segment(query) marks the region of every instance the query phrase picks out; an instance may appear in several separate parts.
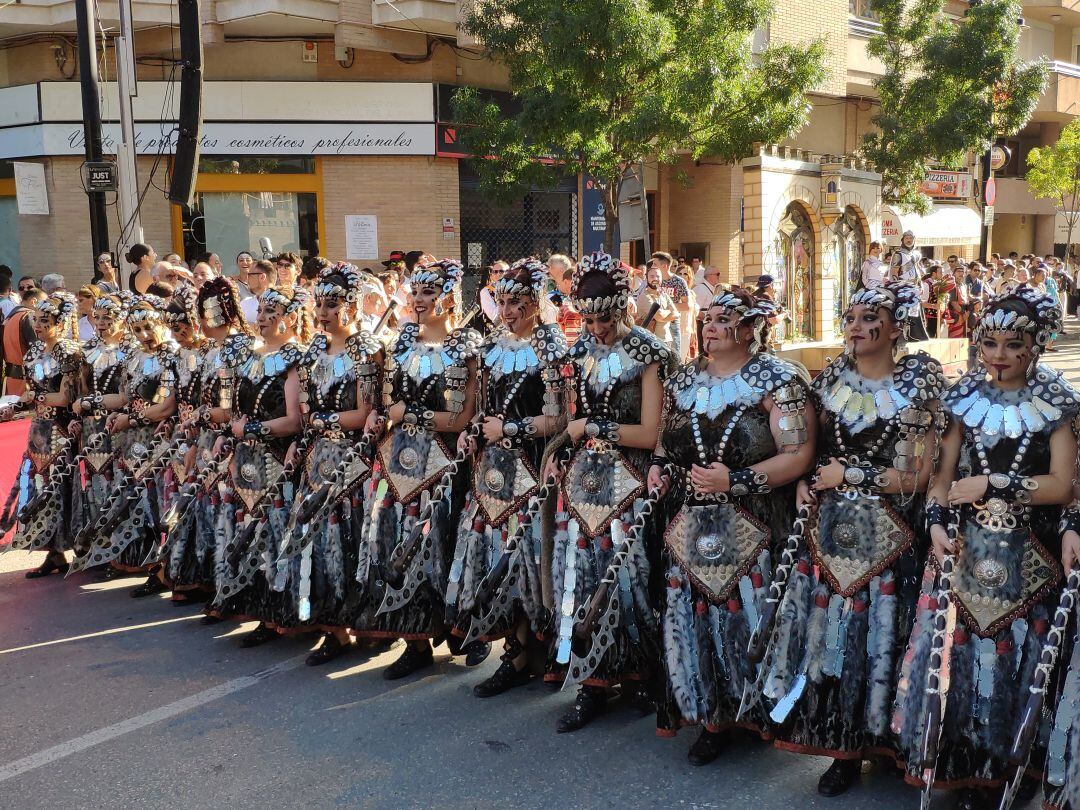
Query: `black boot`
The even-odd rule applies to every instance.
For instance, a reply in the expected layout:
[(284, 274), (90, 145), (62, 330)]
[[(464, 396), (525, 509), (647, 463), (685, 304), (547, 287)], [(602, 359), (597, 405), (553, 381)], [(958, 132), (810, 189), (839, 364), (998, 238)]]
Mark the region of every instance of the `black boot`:
[(861, 770), (861, 760), (845, 760), (836, 759), (822, 775), (819, 780), (818, 789), (819, 794), (829, 797), (839, 796), (847, 791), (857, 779)]
[(980, 810), (990, 805), (985, 794), (980, 790), (971, 788), (963, 789), (957, 791), (955, 799), (955, 807), (959, 810)]
[(490, 654), (491, 650), (491, 643), (477, 640), (462, 648), (462, 651), (465, 655), (465, 665), (468, 667), (474, 667), (484, 662)]
[(583, 686), (580, 690), (573, 706), (558, 720), (556, 728), (558, 733), (567, 733), (581, 729), (606, 710), (606, 694), (603, 688), (597, 687)]
[(501, 657), (502, 663), (493, 675), (475, 686), (473, 690), (475, 695), (480, 698), (492, 697), (503, 693), (511, 689), (526, 685), (532, 679), (527, 666), (520, 670), (515, 667), (514, 662), (523, 652), (524, 648), (516, 638), (511, 637), (506, 640), (505, 650)]
[(50, 553), (44, 562), (39, 568), (29, 570), (25, 574), (25, 578), (30, 579), (45, 577), (57, 572), (63, 577), (67, 572), (70, 566), (62, 554), (55, 555)]
[(130, 596), (133, 598), (140, 598), (168, 591), (169, 587), (159, 580), (156, 574), (151, 574), (144, 583), (131, 591)]
[(621, 692), (622, 699), (630, 706), (637, 710), (642, 717), (653, 713), (656, 709), (656, 705), (649, 693), (646, 684), (641, 681), (628, 681), (622, 683)]
[(240, 644), (241, 648), (252, 648), (271, 641), (277, 640), (279, 636), (276, 632), (261, 622), (257, 627), (242, 638)]
[(688, 752), (688, 760), (691, 765), (698, 766), (706, 765), (716, 760), (720, 754), (726, 735), (719, 732), (713, 732), (703, 728), (701, 733)]
[(425, 640), (422, 646), (417, 646), (407, 641), (405, 649), (398, 659), (386, 668), (382, 673), (385, 680), (395, 680), (403, 678), (421, 669), (433, 666), (433, 652), (429, 643)]
[(338, 640), (336, 636), (330, 633), (325, 633), (322, 638), (322, 644), (310, 653), (305, 660), (306, 666), (317, 666), (322, 665), (331, 661), (348, 651), (353, 646), (350, 644), (344, 644)]

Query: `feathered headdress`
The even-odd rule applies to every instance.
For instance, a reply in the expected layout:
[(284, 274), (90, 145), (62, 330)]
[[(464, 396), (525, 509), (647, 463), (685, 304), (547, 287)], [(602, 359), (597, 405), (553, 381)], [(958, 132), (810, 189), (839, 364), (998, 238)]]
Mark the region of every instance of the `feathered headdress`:
[[(518, 295), (527, 294), (535, 299), (539, 299), (547, 278), (547, 266), (535, 257), (528, 257), (519, 260), (513, 264), (493, 286), (494, 295)], [(523, 270), (528, 272), (529, 280), (528, 284), (523, 283), (519, 278)]]
[(207, 326), (214, 328), (240, 322), (242, 314), (239, 308), (239, 300), (234, 282), (229, 278), (221, 276), (217, 276), (203, 283), (199, 290), (197, 300), (198, 309)]
[(354, 304), (359, 300), (360, 292), (363, 282), (363, 276), (357, 267), (351, 264), (341, 262), (322, 269), (319, 273), (314, 289), (314, 296), (317, 300), (323, 298), (338, 298)]
[(873, 288), (862, 288), (851, 296), (848, 307), (849, 310), (858, 304), (872, 310), (887, 309), (901, 330), (900, 344), (904, 343), (908, 340), (909, 319), (917, 313), (921, 305), (916, 287), (908, 283), (892, 281)]
[(1054, 335), (1062, 329), (1062, 313), (1055, 300), (1033, 288), (1022, 286), (1011, 292), (992, 298), (985, 307), (973, 332), (973, 341), (978, 343), (987, 332), (1014, 332), (1030, 334), (1034, 337), (1034, 353), (1037, 359)]

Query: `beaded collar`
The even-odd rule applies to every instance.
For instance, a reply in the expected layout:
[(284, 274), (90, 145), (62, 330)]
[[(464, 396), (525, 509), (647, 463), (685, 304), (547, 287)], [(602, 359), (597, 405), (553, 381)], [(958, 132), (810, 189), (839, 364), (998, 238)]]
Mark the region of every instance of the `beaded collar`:
[(812, 388), (819, 398), (823, 409), (829, 412), (853, 435), (875, 425), (879, 420), (890, 421), (904, 408), (924, 406), (931, 401), (941, 397), (946, 385), (942, 366), (927, 353), (919, 352), (903, 357), (897, 361), (893, 375), (883, 380), (870, 380), (859, 374), (851, 357), (844, 352), (812, 382)]
[(123, 363), (138, 349), (131, 335), (124, 334), (118, 344), (112, 345), (106, 343), (96, 336), (87, 341), (83, 347), (84, 361), (93, 368), (95, 375), (100, 373), (119, 364)]
[(464, 365), (470, 358), (477, 357), (483, 337), (475, 330), (466, 328), (453, 330), (441, 343), (426, 343), (418, 340), (419, 328), (416, 324), (409, 324), (413, 329), (403, 329), (394, 348), (395, 360), (402, 372), (418, 385), (430, 378), (442, 376), (448, 367)]
[(715, 376), (702, 369), (698, 369), (695, 361), (686, 365), (667, 383), (675, 404), (682, 412), (692, 412), (714, 420), (722, 413), (732, 407), (750, 408), (757, 405), (772, 391), (797, 379), (805, 379), (804, 373), (795, 365), (770, 355), (762, 354), (753, 356), (738, 370), (726, 376)]
[(492, 378), (497, 379), (512, 373), (536, 374), (542, 366), (552, 365), (566, 355), (567, 345), (562, 332), (556, 325), (544, 324), (536, 327), (527, 341), (505, 332), (490, 338), (483, 354), (483, 363)]
[(275, 351), (260, 355), (253, 350), (239, 367), (240, 374), (256, 385), (269, 378), (274, 378), (285, 374), (303, 358), (304, 350), (293, 338)]
[(994, 447), (1003, 435), (1014, 439), (1029, 434), (1051, 432), (1063, 422), (1072, 419), (1080, 410), (1080, 393), (1067, 382), (1059, 372), (1041, 363), (1036, 367), (1027, 387), (1014, 391), (1006, 391), (998, 388), (986, 379), (985, 369), (977, 368), (961, 377), (943, 397), (943, 403), (951, 414), (979, 436), (985, 446)]
[(70, 373), (76, 370), (82, 361), (82, 350), (78, 342), (70, 339), (61, 339), (56, 342), (51, 351), (47, 351), (43, 342), (37, 341), (32, 344), (24, 359), (24, 365), (30, 367), (32, 378), (38, 382), (42, 382), (58, 373)]
[(325, 397), (333, 386), (349, 381), (355, 381), (357, 366), (364, 363), (372, 364), (372, 357), (382, 349), (382, 345), (371, 336), (370, 332), (364, 331), (349, 336), (345, 342), (344, 350), (335, 355), (330, 355), (328, 351), (330, 342), (328, 336), (320, 333), (313, 339), (306, 352), (304, 361), (309, 370), (309, 378), (314, 384), (318, 392)]
[(585, 331), (569, 351), (569, 355), (581, 368), (580, 378), (584, 386), (597, 398), (602, 397), (618, 383), (627, 382), (639, 376), (649, 364), (658, 363), (661, 380), (667, 376), (668, 367), (672, 357), (671, 351), (655, 336), (635, 325), (621, 339), (611, 346), (600, 345)]

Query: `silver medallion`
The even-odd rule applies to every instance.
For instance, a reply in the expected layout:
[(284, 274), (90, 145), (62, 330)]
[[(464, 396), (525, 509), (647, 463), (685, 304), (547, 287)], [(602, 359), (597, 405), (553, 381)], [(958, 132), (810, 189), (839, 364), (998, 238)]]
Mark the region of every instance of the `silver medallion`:
[(723, 540), (719, 535), (713, 534), (705, 534), (698, 537), (696, 541), (696, 548), (699, 554), (706, 559), (710, 560), (714, 560), (720, 557), (724, 550), (724, 544)]
[(1008, 580), (1008, 571), (1004, 564), (996, 560), (984, 559), (977, 562), (973, 569), (973, 575), (980, 585), (987, 588), (998, 588), (1004, 585)]
[(833, 540), (840, 547), (849, 549), (857, 546), (858, 542), (858, 530), (853, 524), (847, 523), (837, 523), (833, 530)]
[(484, 483), (489, 490), (495, 492), (501, 492), (505, 485), (505, 477), (501, 471), (492, 468), (487, 470), (484, 476)]
[(581, 485), (585, 492), (592, 494), (596, 494), (601, 490), (603, 482), (600, 475), (596, 473), (585, 473), (581, 479)]
[(419, 456), (415, 449), (409, 447), (402, 449), (398, 456), (398, 463), (401, 468), (405, 470), (412, 470), (416, 468), (419, 462)]

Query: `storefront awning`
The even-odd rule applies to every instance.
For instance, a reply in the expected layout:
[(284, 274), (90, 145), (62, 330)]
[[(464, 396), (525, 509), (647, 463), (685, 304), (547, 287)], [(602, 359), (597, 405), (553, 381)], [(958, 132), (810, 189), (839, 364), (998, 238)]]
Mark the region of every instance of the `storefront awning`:
[(915, 234), (917, 245), (928, 246), (940, 245), (951, 246), (980, 244), (981, 220), (978, 211), (963, 205), (933, 205), (931, 212), (926, 217), (913, 213), (900, 214), (888, 206), (884, 206), (881, 222), (881, 232), (883, 241), (890, 246), (899, 246), (902, 234), (909, 229)]

